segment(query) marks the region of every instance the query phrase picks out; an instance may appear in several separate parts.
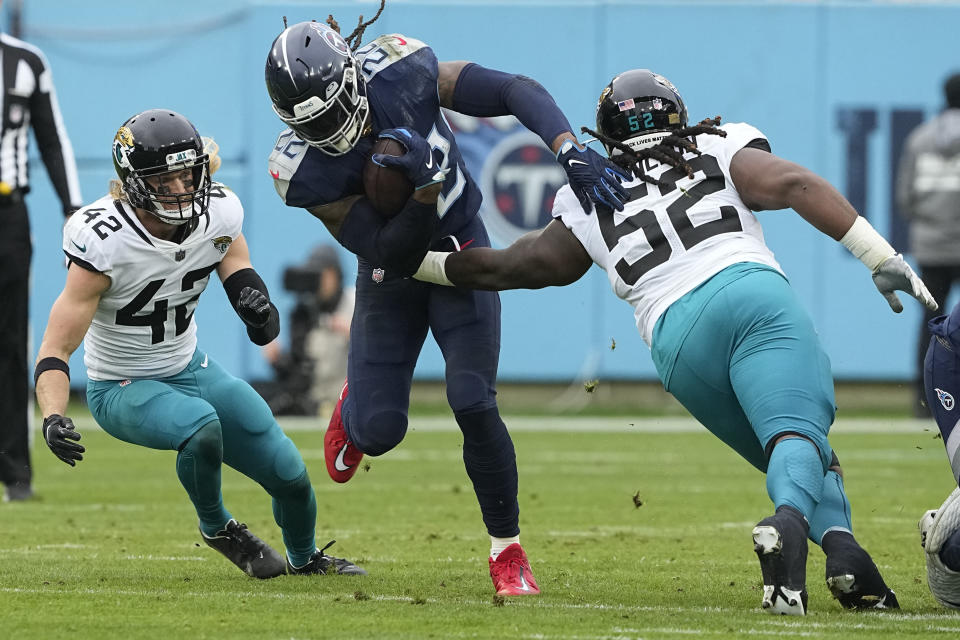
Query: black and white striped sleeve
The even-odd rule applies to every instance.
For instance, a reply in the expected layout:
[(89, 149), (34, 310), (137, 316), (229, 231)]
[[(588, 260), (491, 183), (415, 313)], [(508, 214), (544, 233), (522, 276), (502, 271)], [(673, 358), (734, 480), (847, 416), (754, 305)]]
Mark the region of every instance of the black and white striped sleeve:
[(26, 58), (35, 73), (36, 87), (30, 98), (30, 113), (31, 121), (41, 156), (53, 185), (62, 204), (65, 216), (83, 205), (73, 150), (62, 119), (50, 70), (45, 58), (40, 51), (36, 49), (36, 56)]

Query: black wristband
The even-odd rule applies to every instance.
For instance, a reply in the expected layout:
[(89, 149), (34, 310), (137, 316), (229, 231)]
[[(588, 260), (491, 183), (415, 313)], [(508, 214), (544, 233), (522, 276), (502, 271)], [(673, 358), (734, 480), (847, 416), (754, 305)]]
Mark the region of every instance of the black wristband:
[[(223, 283), (224, 288), (232, 308), (236, 311), (241, 293), (244, 287), (249, 287), (261, 292), (269, 298), (269, 292), (261, 277), (253, 268), (245, 268), (237, 271), (229, 276)], [(247, 325), (248, 337), (256, 344), (262, 346), (276, 338), (279, 333), (279, 313), (271, 301), (271, 308), (270, 315), (265, 325), (261, 327), (252, 327)]]
[(276, 338), (279, 334), (280, 326), (279, 313), (274, 304), (270, 301), (270, 314), (266, 323), (261, 327), (255, 327), (248, 325), (246, 328), (249, 339), (255, 344), (259, 346), (264, 346)]
[(37, 364), (34, 373), (34, 385), (36, 386), (39, 376), (46, 371), (51, 370), (59, 370), (64, 372), (69, 380), (70, 375), (68, 364), (59, 358), (55, 357), (44, 357)]
[(261, 292), (269, 298), (269, 293), (267, 287), (260, 276), (251, 266), (237, 271), (232, 274), (223, 282), (223, 286), (229, 300), (231, 306), (236, 312), (241, 292), (246, 286)]

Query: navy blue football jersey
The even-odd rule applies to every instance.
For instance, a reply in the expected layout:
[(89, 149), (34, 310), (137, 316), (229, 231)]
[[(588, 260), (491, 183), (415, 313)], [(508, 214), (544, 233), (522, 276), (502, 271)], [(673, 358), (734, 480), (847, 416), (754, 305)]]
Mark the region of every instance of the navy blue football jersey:
[(349, 196), (363, 194), (362, 171), (378, 131), (404, 126), (415, 130), (443, 155), (442, 167), (450, 168), (437, 203), (437, 212), (440, 219), (435, 240), (456, 233), (477, 214), (481, 203), (480, 190), (469, 175), (450, 128), (441, 111), (437, 88), (439, 63), (433, 51), (423, 42), (396, 33), (379, 37), (356, 52), (366, 86), (373, 134), (361, 138), (354, 149), (342, 156), (330, 156), (300, 140), (292, 130), (287, 129), (281, 133), (269, 158), (269, 169), (278, 193), (287, 205), (308, 208), (329, 204)]

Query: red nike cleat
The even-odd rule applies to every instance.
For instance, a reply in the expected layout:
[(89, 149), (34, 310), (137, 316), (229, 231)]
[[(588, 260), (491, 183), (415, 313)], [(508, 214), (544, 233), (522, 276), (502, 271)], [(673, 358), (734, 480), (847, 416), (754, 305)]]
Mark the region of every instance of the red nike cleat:
[(521, 546), (514, 542), (498, 555), (497, 559), (489, 558), (490, 573), (496, 590), (497, 595), (506, 596), (539, 594), (540, 590), (534, 577), (527, 557)]
[(341, 416), (341, 409), (348, 392), (347, 382), (345, 380), (338, 402), (335, 407), (324, 438), (324, 448), (326, 465), (328, 473), (335, 482), (344, 483), (350, 480), (356, 472), (363, 455), (348, 438), (344, 428)]

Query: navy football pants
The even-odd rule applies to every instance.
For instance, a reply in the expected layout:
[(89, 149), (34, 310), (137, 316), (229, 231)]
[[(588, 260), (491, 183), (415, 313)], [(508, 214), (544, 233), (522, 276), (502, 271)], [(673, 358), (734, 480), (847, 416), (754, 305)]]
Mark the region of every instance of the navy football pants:
[[(375, 456), (388, 452), (404, 438), (408, 424), (407, 416), (413, 372), (428, 330), (432, 333), (444, 357), (447, 399), (464, 436), (463, 459), (479, 501), (485, 525), (492, 536), (506, 537), (518, 534), (517, 472), (513, 444), (496, 407), (495, 386), (500, 344), (500, 301), (497, 292), (466, 290), (429, 284), (383, 272), (360, 259), (356, 289), (356, 305), (352, 324), (348, 366), (349, 392), (341, 411), (346, 433), (361, 452)], [(459, 242), (474, 247), (489, 247), (489, 240), (479, 216), (457, 234)]]
[(960, 483), (960, 430), (956, 426), (960, 418), (960, 345), (960, 305), (957, 305), (949, 315), (936, 317), (929, 322), (928, 327), (932, 335), (924, 362), (924, 383), (927, 403), (939, 427), (955, 479)]

